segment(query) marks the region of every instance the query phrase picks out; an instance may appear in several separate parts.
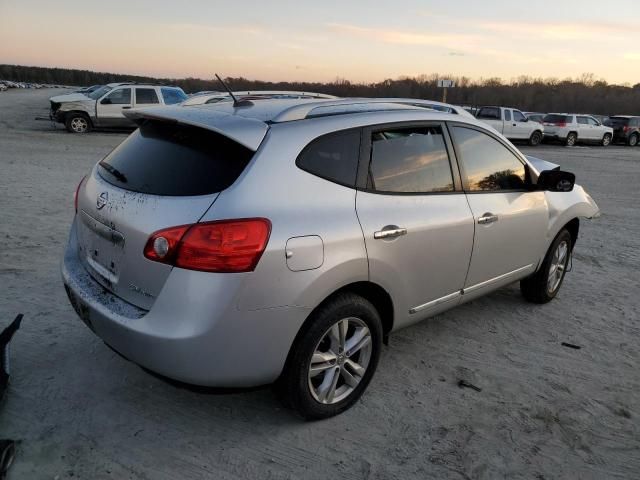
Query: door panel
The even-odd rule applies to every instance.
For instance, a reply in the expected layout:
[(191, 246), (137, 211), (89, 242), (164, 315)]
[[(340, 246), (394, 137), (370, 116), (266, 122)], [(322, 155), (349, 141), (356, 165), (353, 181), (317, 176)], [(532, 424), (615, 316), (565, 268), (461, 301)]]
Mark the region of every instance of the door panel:
[[(123, 109), (129, 109), (132, 105), (132, 91), (131, 87), (125, 87), (123, 88), (117, 88), (108, 93), (108, 94), (97, 102), (97, 115), (100, 125), (108, 127), (131, 126), (135, 124), (123, 115)], [(112, 103), (102, 103), (106, 100)]]
[[(356, 197), (357, 213), (363, 230), (369, 263), (370, 280), (382, 286), (390, 293), (396, 305), (395, 310), (402, 315), (396, 319), (396, 327), (410, 324), (434, 313), (440, 307), (452, 306), (456, 304), (466, 276), (473, 242), (473, 220), (464, 194), (430, 195), (421, 196), (385, 195), (359, 191)], [(403, 234), (389, 238), (376, 238), (376, 232), (382, 232), (385, 226), (395, 226), (407, 231)]]
[(523, 277), (535, 270), (545, 241), (548, 219), (548, 213), (545, 193), (528, 191), (526, 166), (512, 148), (497, 138), (475, 127), (452, 125), (451, 130), (455, 144), (468, 202), (474, 217), (475, 231), (472, 256), (464, 288), (463, 300), (467, 300)]
[(368, 255), (370, 280), (386, 289), (394, 300), (394, 308), (396, 315), (395, 328), (412, 323), (458, 303), (468, 267), (473, 241), (473, 218), (464, 194), (460, 189), (457, 169), (452, 170), (449, 153), (452, 149), (443, 123), (408, 126), (364, 129), (361, 168), (366, 175), (365, 191), (358, 191), (356, 197), (356, 209), (363, 232)]
[(531, 127), (531, 123), (527, 121), (525, 116), (518, 110), (513, 110), (512, 134), (512, 138), (517, 139), (528, 139), (530, 136)]
[[(540, 247), (544, 244), (548, 220), (547, 205), (544, 192), (506, 192), (502, 193), (480, 193), (467, 195), (468, 200), (476, 222), (475, 237), (471, 262), (465, 285), (465, 296), (475, 290), (477, 294), (482, 294), (491, 289), (507, 284), (532, 272), (537, 266), (540, 255)], [(496, 219), (484, 224), (481, 219), (487, 213), (495, 215)], [(490, 284), (479, 286), (479, 285), (490, 280)]]

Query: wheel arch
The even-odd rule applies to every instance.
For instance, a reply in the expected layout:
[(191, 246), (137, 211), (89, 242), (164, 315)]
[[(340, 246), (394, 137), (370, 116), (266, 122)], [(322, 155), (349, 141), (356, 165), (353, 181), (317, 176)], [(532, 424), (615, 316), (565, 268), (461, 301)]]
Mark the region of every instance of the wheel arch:
[(572, 242), (571, 247), (573, 249), (577, 241), (579, 232), (580, 224), (580, 220), (576, 217), (571, 220), (563, 226), (560, 230), (566, 228), (569, 232), (571, 236)]
[(325, 297), (309, 314), (298, 330), (293, 342), (292, 346), (295, 344), (308, 325), (310, 320), (315, 312), (338, 295), (346, 293), (352, 293), (360, 296), (369, 301), (376, 309), (380, 316), (382, 324), (384, 340), (386, 342), (389, 334), (393, 328), (394, 322), (394, 306), (390, 295), (382, 286), (370, 281), (357, 281), (343, 286), (335, 290)]
[(65, 120), (71, 116), (76, 115), (81, 115), (87, 118), (91, 126), (95, 125), (94, 124), (93, 120), (90, 114), (87, 112), (83, 110), (73, 109), (75, 110), (64, 111)]

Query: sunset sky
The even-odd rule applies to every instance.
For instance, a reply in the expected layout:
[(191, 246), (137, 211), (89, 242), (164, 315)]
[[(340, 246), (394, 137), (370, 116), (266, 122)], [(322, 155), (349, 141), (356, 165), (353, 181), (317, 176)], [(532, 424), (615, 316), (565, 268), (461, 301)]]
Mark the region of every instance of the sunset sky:
[(67, 0), (0, 0), (0, 63), (63, 67), (167, 77), (212, 77), (214, 73), (266, 80), (333, 80), (338, 77), (356, 81), (374, 81), (402, 76), (438, 73), (477, 78), (500, 77), (506, 80), (522, 75), (541, 77), (575, 77), (587, 72), (613, 83), (640, 83), (640, 27), (639, 0), (617, 0), (614, 7), (601, 0), (538, 0), (531, 2), (511, 0), (454, 0), (437, 2), (428, 0), (362, 1), (219, 1), (113, 0), (99, 2)]

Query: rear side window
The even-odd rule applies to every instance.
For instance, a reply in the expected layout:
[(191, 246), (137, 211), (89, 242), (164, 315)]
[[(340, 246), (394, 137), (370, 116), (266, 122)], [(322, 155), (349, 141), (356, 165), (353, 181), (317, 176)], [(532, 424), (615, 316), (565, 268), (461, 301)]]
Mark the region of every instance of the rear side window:
[(429, 126), (381, 131), (372, 133), (371, 159), (367, 184), (367, 188), (383, 193), (420, 193), (449, 192), (454, 190), (453, 179), (449, 158), (441, 126)]
[(184, 126), (163, 124), (156, 122), (146, 122), (99, 163), (98, 172), (103, 179), (116, 186), (131, 191), (150, 194), (180, 196), (203, 195), (221, 191), (230, 186), (242, 172), (252, 157), (254, 152), (222, 135), (202, 129)]
[(453, 126), (452, 133), (459, 151), (466, 180), (466, 189), (473, 192), (509, 190), (520, 190), (526, 188), (525, 179), (526, 172), (523, 163), (504, 145), (492, 137), (478, 130), (457, 126)]
[(161, 91), (165, 104), (170, 105), (179, 103), (187, 99), (187, 95), (180, 89), (178, 88), (162, 87)]
[(315, 140), (308, 145), (299, 156), (297, 162), (298, 167), (315, 175), (337, 183), (351, 187), (355, 186), (360, 146), (360, 130), (352, 130), (351, 131), (341, 132), (326, 135)]
[(486, 119), (501, 120), (500, 109), (495, 107), (482, 107), (478, 113), (477, 118), (480, 119)]
[(509, 110), (505, 110), (504, 113), (505, 117), (505, 121), (511, 121), (511, 112)]
[(149, 88), (136, 88), (136, 105), (147, 104), (158, 104), (159, 102), (155, 89)]

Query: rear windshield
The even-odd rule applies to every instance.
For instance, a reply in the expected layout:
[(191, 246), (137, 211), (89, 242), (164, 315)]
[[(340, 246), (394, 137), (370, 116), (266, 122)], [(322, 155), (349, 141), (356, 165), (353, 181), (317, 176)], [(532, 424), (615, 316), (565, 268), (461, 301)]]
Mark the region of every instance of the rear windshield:
[(544, 122), (551, 123), (570, 123), (570, 119), (568, 115), (549, 114), (544, 117)]
[(175, 196), (203, 195), (221, 191), (230, 186), (240, 175), (252, 157), (254, 152), (222, 135), (204, 129), (156, 122), (146, 122), (99, 163), (98, 171), (101, 177), (108, 182), (123, 189), (142, 193)]

